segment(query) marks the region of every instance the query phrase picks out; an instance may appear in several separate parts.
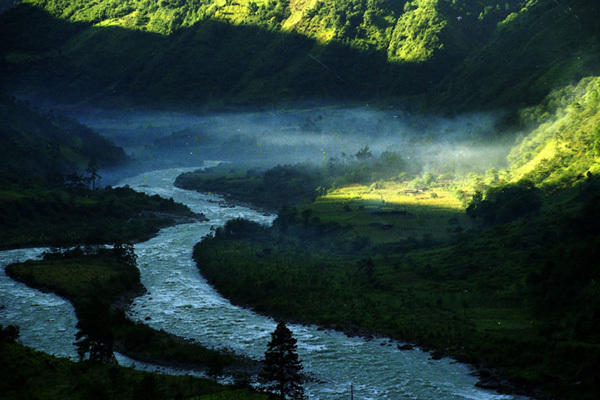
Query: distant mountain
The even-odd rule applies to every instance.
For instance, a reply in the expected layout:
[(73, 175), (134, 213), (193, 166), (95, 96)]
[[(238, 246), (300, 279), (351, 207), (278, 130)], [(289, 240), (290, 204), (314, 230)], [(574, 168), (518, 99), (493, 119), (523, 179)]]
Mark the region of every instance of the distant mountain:
[(92, 160), (98, 168), (114, 167), (127, 161), (128, 159), (122, 148), (116, 146), (90, 129), (69, 118), (51, 114), (44, 115), (29, 108), (26, 104), (0, 94), (0, 155), (0, 172), (0, 182), (21, 182), (25, 179), (40, 181), (55, 181), (61, 175), (66, 175), (85, 170)]
[(336, 1), (304, 0), (163, 0), (155, 2), (136, 0), (67, 1), (51, 0), (30, 0), (0, 15), (0, 36), (7, 39), (0, 43), (2, 88), (16, 94), (109, 104), (197, 105), (202, 104), (259, 104), (300, 100), (367, 100), (378, 101), (428, 93), (426, 105), (455, 110), (535, 104), (559, 84), (568, 84), (599, 71), (599, 42), (598, 8), (595, 0), (482, 0), (478, 1), (456, 0), (340, 0)]

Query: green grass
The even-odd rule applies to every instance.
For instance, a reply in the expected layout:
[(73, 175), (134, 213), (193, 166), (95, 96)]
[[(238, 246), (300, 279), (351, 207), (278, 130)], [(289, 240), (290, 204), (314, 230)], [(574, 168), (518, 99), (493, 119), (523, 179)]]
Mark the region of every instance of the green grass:
[(0, 387), (1, 397), (6, 400), (29, 399), (61, 400), (100, 399), (173, 399), (177, 398), (188, 399), (241, 399), (255, 400), (265, 399), (269, 397), (244, 389), (235, 389), (204, 379), (195, 378), (188, 376), (172, 376), (146, 373), (123, 367), (98, 364), (78, 363), (37, 352), (18, 344), (0, 343), (0, 363), (3, 367), (0, 373)]
[(349, 227), (358, 235), (367, 237), (375, 243), (385, 243), (411, 239), (422, 239), (426, 237), (437, 240), (445, 240), (472, 226), (472, 221), (465, 215), (461, 200), (456, 196), (455, 191), (442, 186), (433, 184), (427, 190), (414, 193), (414, 189), (407, 183), (399, 183), (395, 181), (384, 181), (369, 186), (359, 185), (347, 186), (329, 191), (326, 195), (319, 197), (312, 203), (299, 207), (299, 211), (310, 210), (313, 218), (318, 218), (322, 223), (333, 222)]
[(139, 284), (139, 271), (134, 267), (130, 267), (124, 264), (107, 250), (103, 250), (97, 256), (75, 255), (64, 258), (54, 259), (46, 259), (38, 261), (29, 261), (19, 264), (13, 264), (7, 268), (7, 272), (16, 278), (33, 286), (51, 289), (64, 297), (71, 299), (75, 304), (79, 305), (99, 289), (107, 301), (112, 302), (121, 294), (135, 289)]

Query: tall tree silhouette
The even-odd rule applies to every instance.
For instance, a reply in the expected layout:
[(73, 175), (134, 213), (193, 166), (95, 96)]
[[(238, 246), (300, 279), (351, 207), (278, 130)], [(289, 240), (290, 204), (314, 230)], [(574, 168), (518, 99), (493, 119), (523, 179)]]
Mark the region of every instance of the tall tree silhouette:
[(79, 320), (76, 326), (78, 330), (76, 334), (76, 340), (74, 343), (81, 361), (85, 360), (87, 354), (89, 361), (108, 363), (115, 363), (116, 361), (113, 352), (113, 347), (114, 339), (111, 327), (111, 316), (109, 304), (96, 297), (92, 297), (89, 301), (89, 305), (84, 309), (86, 310), (78, 315)]
[(294, 399), (304, 399), (304, 391), (302, 385), (303, 380), (301, 375), (302, 365), (298, 358), (296, 340), (292, 335), (291, 331), (287, 328), (284, 322), (280, 322), (277, 326), (267, 347), (265, 354), (264, 366), (261, 375), (262, 380), (268, 383), (267, 388), (277, 393), (280, 399), (284, 399), (288, 397)]
[(98, 173), (98, 166), (97, 162), (95, 158), (91, 158), (89, 162), (86, 170), (89, 174), (89, 175), (86, 179), (90, 184), (90, 186), (91, 190), (95, 190), (97, 182), (101, 179), (101, 177)]

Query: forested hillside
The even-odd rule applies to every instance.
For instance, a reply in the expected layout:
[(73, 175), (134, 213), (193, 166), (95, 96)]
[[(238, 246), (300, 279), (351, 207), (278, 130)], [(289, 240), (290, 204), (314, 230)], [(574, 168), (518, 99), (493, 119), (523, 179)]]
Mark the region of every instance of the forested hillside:
[(87, 99), (91, 103), (150, 103), (197, 106), (201, 104), (264, 104), (304, 99), (319, 100), (374, 100), (387, 102), (393, 99), (404, 99), (403, 106), (415, 106), (405, 96), (427, 94), (428, 103), (453, 110), (535, 104), (556, 87), (598, 72), (598, 7), (593, 0), (544, 1), (526, 0), (415, 0), (407, 1), (363, 0), (325, 1), (310, 0), (234, 1), (161, 0), (157, 2), (140, 0), (87, 2), (83, 1), (30, 0), (0, 16), (0, 35), (7, 39), (0, 44), (2, 84), (5, 90), (31, 96)]
[(25, 104), (0, 94), (0, 151), (2, 155), (0, 162), (0, 181), (4, 182), (13, 180), (20, 181), (24, 178), (39, 181), (49, 180), (54, 181), (77, 171), (84, 171), (92, 163), (95, 168), (104, 168), (115, 167), (125, 163), (128, 159), (122, 148), (116, 146), (106, 139), (85, 126), (72, 119), (51, 113), (43, 115), (33, 110)]
[(526, 126), (532, 126), (536, 128), (516, 146), (512, 150), (509, 159), (515, 180), (522, 179), (530, 180), (538, 184), (562, 187), (568, 186), (582, 179), (587, 174), (596, 174), (600, 172), (600, 77), (589, 77), (582, 80), (577, 84), (552, 92), (540, 105), (525, 109), (521, 113), (521, 119)]
[(517, 107), (536, 104), (551, 91), (565, 85), (577, 83), (583, 77), (599, 74), (600, 68), (600, 8), (594, 0), (529, 0), (520, 11), (512, 13), (499, 23), (490, 38), (475, 48), (439, 86), (434, 101), (461, 110), (477, 108), (484, 104), (488, 108), (512, 106)]

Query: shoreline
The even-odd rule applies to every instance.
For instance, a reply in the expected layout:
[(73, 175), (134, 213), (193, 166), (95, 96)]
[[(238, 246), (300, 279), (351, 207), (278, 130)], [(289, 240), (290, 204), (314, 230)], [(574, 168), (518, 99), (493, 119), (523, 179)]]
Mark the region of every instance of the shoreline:
[[(194, 259), (196, 266), (201, 274), (216, 292), (236, 306), (245, 308), (260, 315), (278, 320), (282, 320), (292, 324), (315, 327), (319, 330), (331, 330), (342, 333), (349, 337), (359, 337), (368, 341), (376, 338), (389, 340), (391, 342), (397, 342), (396, 347), (401, 351), (416, 349), (429, 353), (432, 359), (436, 360), (447, 357), (466, 366), (471, 370), (470, 375), (476, 377), (477, 381), (474, 386), (486, 390), (492, 390), (500, 394), (509, 394), (528, 397), (534, 400), (544, 400), (557, 399), (551, 394), (543, 392), (536, 386), (515, 382), (506, 377), (501, 368), (483, 364), (481, 360), (474, 360), (472, 356), (461, 354), (454, 349), (460, 348), (460, 344), (446, 348), (442, 348), (426, 343), (408, 342), (399, 336), (385, 334), (367, 329), (355, 324), (348, 326), (333, 323), (324, 325), (305, 320), (284, 316), (264, 310), (258, 310), (252, 305), (224, 295), (215, 285), (213, 280), (208, 277)], [(271, 212), (276, 214), (277, 211), (267, 209), (262, 206), (249, 202), (241, 201), (231, 194), (220, 192), (208, 192), (176, 186), (185, 190), (190, 190), (204, 194), (217, 194), (222, 197), (228, 202), (243, 206), (262, 212)]]
[(514, 383), (502, 376), (502, 372), (493, 367), (480, 365), (465, 358), (457, 357), (446, 349), (442, 349), (422, 343), (408, 342), (398, 336), (388, 335), (354, 325), (349, 327), (345, 327), (334, 324), (324, 325), (304, 320), (286, 317), (257, 309), (251, 305), (223, 295), (222, 293), (202, 271), (197, 264), (198, 270), (214, 290), (234, 305), (250, 310), (255, 313), (275, 320), (298, 325), (316, 327), (317, 330), (332, 330), (343, 334), (348, 337), (357, 337), (369, 341), (376, 339), (386, 339), (400, 351), (418, 350), (429, 353), (432, 360), (438, 360), (442, 358), (448, 358), (465, 365), (471, 370), (470, 375), (478, 378), (474, 386), (482, 389), (493, 390), (500, 394), (510, 394), (529, 397), (533, 400), (549, 400), (557, 398), (540, 392), (534, 387)]
[[(128, 240), (120, 240), (120, 242), (127, 243), (129, 242), (133, 244), (144, 242), (149, 240), (157, 236), (158, 232), (162, 229), (182, 224), (201, 222), (206, 222), (210, 220), (202, 213), (193, 213), (196, 215), (183, 215), (153, 211), (146, 211), (142, 210), (139, 215), (147, 215), (170, 219), (170, 221), (161, 224), (157, 224), (153, 229), (153, 231), (142, 235), (135, 236)], [(76, 243), (63, 246), (58, 246), (55, 244), (48, 241), (38, 241), (36, 242), (30, 242), (7, 246), (0, 245), (0, 251), (16, 250), (20, 249), (39, 248), (90, 246), (100, 246), (108, 244), (106, 243)]]
[[(125, 322), (120, 324), (122, 328), (131, 328), (141, 324), (142, 329), (153, 332), (155, 336), (152, 340), (168, 340), (174, 343), (182, 345), (197, 346), (200, 351), (207, 351), (214, 354), (218, 357), (224, 357), (223, 360), (216, 361), (220, 371), (214, 377), (230, 377), (234, 379), (239, 378), (240, 382), (249, 381), (259, 373), (261, 366), (260, 361), (249, 358), (245, 356), (219, 349), (206, 347), (193, 340), (150, 327), (141, 321), (136, 321), (128, 317), (126, 312), (135, 298), (147, 293), (147, 289), (138, 281), (133, 288), (119, 294), (109, 305), (111, 310), (124, 313)], [(162, 367), (202, 372), (210, 377), (211, 361), (212, 354), (207, 354), (203, 361), (185, 361), (149, 356), (144, 356), (144, 348), (137, 352), (129, 350), (123, 346), (122, 340), (115, 340), (115, 346), (114, 351), (124, 355), (133, 360)], [(74, 297), (59, 288), (54, 288), (44, 284), (25, 279), (13, 271), (10, 267), (31, 261), (35, 262), (40, 260), (26, 260), (20, 263), (12, 263), (3, 267), (5, 273), (10, 279), (24, 284), (30, 288), (41, 292), (54, 294), (68, 301), (74, 309), (76, 318), (79, 322), (78, 309)]]
[(183, 186), (174, 184), (176, 183), (174, 181), (173, 186), (183, 190), (191, 191), (199, 193), (205, 195), (217, 195), (222, 197), (223, 201), (214, 201), (214, 203), (219, 204), (223, 208), (232, 208), (236, 206), (240, 206), (248, 208), (253, 210), (259, 212), (264, 215), (266, 214), (271, 215), (277, 215), (278, 211), (277, 209), (243, 200), (234, 195), (226, 192), (218, 191), (214, 191), (208, 192), (200, 190), (187, 188)]

